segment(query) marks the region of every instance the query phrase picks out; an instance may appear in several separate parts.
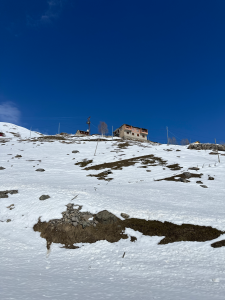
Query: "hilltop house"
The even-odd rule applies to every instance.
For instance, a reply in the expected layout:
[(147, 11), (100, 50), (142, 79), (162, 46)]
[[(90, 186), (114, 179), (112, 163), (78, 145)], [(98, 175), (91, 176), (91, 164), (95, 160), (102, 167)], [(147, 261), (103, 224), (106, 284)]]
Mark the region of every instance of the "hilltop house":
[(132, 126), (130, 125), (124, 124), (121, 126), (113, 132), (113, 135), (117, 137), (120, 137), (126, 139), (131, 139), (143, 141), (147, 140), (148, 130), (146, 129)]
[(89, 136), (89, 131), (87, 131), (77, 130), (76, 134), (74, 135), (79, 136)]

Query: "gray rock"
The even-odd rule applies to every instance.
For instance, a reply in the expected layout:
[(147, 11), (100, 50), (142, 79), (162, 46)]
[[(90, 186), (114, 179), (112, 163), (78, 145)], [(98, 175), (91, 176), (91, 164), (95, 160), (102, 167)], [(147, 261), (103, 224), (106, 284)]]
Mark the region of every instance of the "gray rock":
[(48, 195), (43, 195), (39, 197), (39, 200), (45, 200), (51, 197)]
[(8, 195), (6, 193), (0, 192), (0, 198), (8, 198)]
[(201, 181), (196, 181), (197, 184), (203, 184), (203, 182)]
[(188, 181), (184, 178), (179, 178), (179, 181), (186, 183)]
[(107, 211), (108, 210), (104, 210), (102, 211), (98, 213), (97, 213), (95, 217), (98, 222), (104, 224), (112, 224), (118, 222), (119, 219), (113, 214)]
[(79, 153), (79, 151), (77, 150), (73, 150), (72, 153)]
[(74, 226), (77, 226), (79, 224), (76, 222), (72, 222), (73, 227)]
[(193, 170), (198, 171), (200, 169), (197, 167), (190, 167), (189, 170)]
[(6, 223), (7, 221), (7, 223), (12, 221), (10, 220), (12, 219), (7, 219)]
[(5, 168), (4, 167), (0, 167), (0, 170), (4, 170)]
[(189, 172), (184, 172), (183, 174), (185, 178), (191, 178), (191, 173)]
[(123, 219), (128, 219), (130, 216), (129, 215), (125, 213), (121, 213), (121, 217), (125, 218)]
[(209, 175), (208, 180), (214, 180), (214, 177), (210, 176)]
[(45, 170), (41, 168), (35, 170), (39, 172), (44, 172)]
[(74, 222), (78, 222), (80, 220), (76, 217), (72, 217), (72, 221)]
[(81, 224), (83, 229), (88, 226), (88, 223), (85, 221), (84, 220)]
[(205, 185), (199, 185), (204, 188), (209, 188)]

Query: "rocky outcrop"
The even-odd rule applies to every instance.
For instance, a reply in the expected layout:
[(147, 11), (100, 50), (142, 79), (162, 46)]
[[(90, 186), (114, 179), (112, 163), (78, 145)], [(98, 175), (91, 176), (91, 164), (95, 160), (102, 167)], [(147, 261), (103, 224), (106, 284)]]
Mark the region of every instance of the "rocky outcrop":
[(202, 143), (198, 143), (200, 144), (190, 144), (188, 147), (188, 149), (199, 150), (209, 150), (218, 151), (216, 150), (221, 151), (225, 151), (225, 145), (214, 144), (204, 143), (206, 144)]
[(0, 198), (8, 198), (8, 194), (12, 194), (10, 195), (14, 194), (17, 194), (18, 192), (18, 190), (6, 190), (4, 191), (0, 191)]

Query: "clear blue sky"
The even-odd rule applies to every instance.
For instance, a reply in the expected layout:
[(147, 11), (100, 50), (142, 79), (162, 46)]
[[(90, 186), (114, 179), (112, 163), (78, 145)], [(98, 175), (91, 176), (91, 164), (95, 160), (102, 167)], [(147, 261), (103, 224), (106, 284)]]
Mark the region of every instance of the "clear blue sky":
[(219, 0), (107, 0), (0, 0), (0, 121), (7, 121), (48, 134), (57, 134), (59, 121), (62, 131), (72, 133), (78, 129), (87, 130), (86, 119), (91, 115), (92, 133), (97, 133), (97, 127), (100, 121), (105, 121), (111, 131), (112, 126), (116, 128), (125, 123), (149, 129), (149, 139), (166, 143), (166, 126), (170, 127), (170, 138), (175, 134), (179, 139), (185, 138), (204, 142), (225, 141), (225, 0)]

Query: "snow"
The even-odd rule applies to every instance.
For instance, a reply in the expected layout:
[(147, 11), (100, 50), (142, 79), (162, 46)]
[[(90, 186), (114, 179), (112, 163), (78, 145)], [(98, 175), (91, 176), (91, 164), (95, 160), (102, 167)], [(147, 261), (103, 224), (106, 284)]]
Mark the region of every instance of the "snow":
[[(65, 205), (71, 202), (83, 206), (82, 210), (94, 213), (106, 209), (119, 217), (122, 212), (134, 217), (149, 220), (169, 221), (178, 224), (187, 223), (214, 227), (223, 231), (225, 227), (224, 211), (225, 207), (224, 197), (225, 191), (224, 181), (225, 165), (225, 156), (220, 156), (220, 164), (217, 156), (209, 155), (209, 151), (188, 150), (186, 146), (153, 145), (146, 143), (134, 143), (126, 149), (122, 149), (117, 153), (118, 140), (107, 138), (99, 143), (94, 157), (97, 142), (90, 139), (82, 142), (82, 138), (70, 137), (70, 143), (52, 142), (34, 142), (28, 139), (42, 135), (12, 124), (0, 122), (0, 132), (4, 132), (10, 140), (0, 147), (1, 152), (0, 165), (6, 169), (0, 171), (1, 179), (1, 190), (18, 189), (19, 193), (0, 199), (0, 222), (1, 237), (0, 250), (0, 293), (1, 299), (75, 299), (79, 297), (87, 299), (163, 299), (224, 299), (225, 285), (225, 272), (223, 264), (225, 248), (213, 248), (209, 245), (225, 238), (225, 234), (212, 241), (202, 242), (178, 242), (165, 245), (157, 245), (163, 237), (148, 237), (127, 227), (126, 231), (128, 235), (137, 237), (137, 241), (133, 243), (128, 238), (113, 244), (103, 240), (93, 244), (79, 244), (79, 249), (65, 249), (59, 244), (52, 244), (51, 250), (47, 252), (45, 239), (41, 238), (39, 232), (34, 232), (33, 227), (40, 217), (43, 222), (55, 218), (61, 218), (61, 213), (66, 209)], [(112, 170), (108, 177), (114, 178), (109, 182), (86, 175), (99, 173), (103, 170), (85, 170), (74, 163), (87, 159), (93, 159), (92, 165), (115, 161), (152, 154), (165, 160), (170, 164), (178, 163), (183, 168), (179, 171), (173, 171), (166, 167), (160, 165), (142, 168), (140, 163), (118, 170)], [(180, 174), (189, 168), (198, 166), (200, 170), (190, 172), (203, 174), (201, 179), (191, 178), (189, 183), (155, 180)], [(46, 193), (52, 197), (45, 201), (40, 201), (38, 197)], [(200, 180), (209, 188), (203, 189), (195, 180)], [(16, 137), (8, 132), (20, 133), (21, 138)], [(46, 172), (36, 172), (36, 168), (44, 168)], [(213, 176), (216, 180), (208, 181), (208, 175)], [(6, 208), (13, 203), (15, 209)], [(72, 150), (77, 150), (80, 152), (73, 155)], [(20, 158), (14, 158), (18, 154), (23, 156)], [(5, 222), (10, 218), (12, 222)]]

